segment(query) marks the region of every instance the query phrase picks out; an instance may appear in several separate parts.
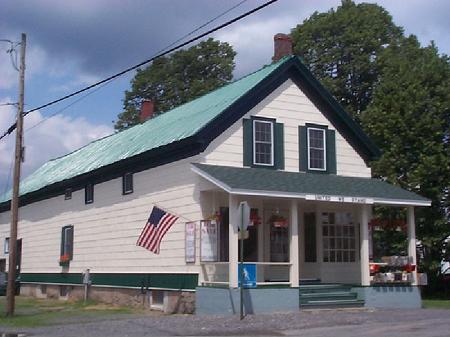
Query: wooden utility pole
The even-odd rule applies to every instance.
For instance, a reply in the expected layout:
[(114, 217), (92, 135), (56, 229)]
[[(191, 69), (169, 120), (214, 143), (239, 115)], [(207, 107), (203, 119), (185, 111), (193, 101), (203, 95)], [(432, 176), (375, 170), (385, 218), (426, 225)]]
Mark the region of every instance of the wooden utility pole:
[(13, 192), (11, 202), (11, 220), (9, 246), (9, 265), (7, 291), (7, 299), (6, 312), (7, 316), (13, 316), (15, 308), (15, 286), (16, 274), (17, 252), (17, 228), (19, 212), (19, 189), (23, 144), (23, 121), (24, 99), (24, 87), (25, 65), (26, 35), (22, 32), (21, 39), (20, 66), (19, 71), (19, 96), (16, 126), (15, 162), (14, 169)]

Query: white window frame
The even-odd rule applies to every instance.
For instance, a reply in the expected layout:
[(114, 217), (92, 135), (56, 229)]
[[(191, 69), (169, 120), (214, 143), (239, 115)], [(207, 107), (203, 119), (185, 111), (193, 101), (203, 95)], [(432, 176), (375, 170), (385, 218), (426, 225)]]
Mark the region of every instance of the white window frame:
[[(308, 166), (308, 170), (317, 171), (326, 171), (327, 169), (327, 163), (326, 159), (327, 155), (326, 142), (326, 130), (321, 128), (309, 127), (307, 127), (307, 148)], [(323, 143), (324, 145), (323, 150), (324, 168), (313, 168), (311, 167), (310, 156), (310, 130), (314, 130), (321, 131), (323, 135)]]
[[(358, 241), (357, 224), (352, 220), (349, 222), (341, 223), (337, 223), (336, 218), (338, 213), (343, 214), (351, 214), (353, 220), (353, 215), (351, 212), (341, 211), (327, 211), (325, 212), (320, 212), (320, 222), (322, 259), (321, 263), (328, 264), (353, 264), (358, 262)], [(343, 232), (343, 226), (349, 226), (353, 227), (353, 235), (348, 234), (345, 237), (343, 233), (339, 236), (337, 234), (337, 227), (340, 226)], [(323, 219), (323, 213), (331, 214), (329, 213), (334, 213), (334, 217), (335, 219), (334, 223), (324, 222)], [(344, 248), (343, 241), (341, 247), (337, 249), (337, 239), (348, 239), (348, 247)], [(326, 238), (327, 240), (334, 239), (335, 241), (335, 247), (331, 248), (329, 245), (326, 249), (323, 242)], [(334, 228), (334, 235), (329, 234), (325, 236), (323, 234), (323, 230), (324, 226), (327, 226), (329, 231), (331, 226), (335, 227)], [(330, 261), (329, 254), (333, 250), (335, 257), (335, 261)], [(337, 253), (338, 251), (342, 252), (342, 261), (337, 261)], [(349, 261), (344, 261), (344, 252), (348, 252)], [(352, 262), (350, 258), (351, 252), (355, 253), (354, 254), (354, 259)], [(354, 248), (351, 248), (350, 240), (354, 240)], [(324, 261), (326, 254), (328, 257), (328, 261)]]
[[(270, 121), (262, 120), (258, 119), (254, 119), (253, 122), (253, 140), (252, 138), (253, 146), (253, 165), (268, 166), (274, 166), (274, 136), (274, 122)], [(257, 163), (256, 160), (256, 127), (255, 128), (256, 123), (261, 123), (270, 124), (271, 128), (270, 127), (271, 133), (271, 161), (268, 165), (268, 163)], [(264, 142), (258, 141), (259, 143), (263, 143), (268, 144), (268, 142)]]

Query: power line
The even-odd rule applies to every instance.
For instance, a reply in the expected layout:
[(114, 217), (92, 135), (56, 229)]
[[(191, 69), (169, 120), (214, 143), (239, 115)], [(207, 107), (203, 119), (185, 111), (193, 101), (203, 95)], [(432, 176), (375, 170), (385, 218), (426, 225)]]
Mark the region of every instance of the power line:
[[(125, 74), (157, 59), (185, 46), (206, 36), (232, 24), (274, 3), (280, 0), (271, 0), (228, 21), (192, 38), (187, 41), (165, 51), (140, 63), (130, 67), (113, 75), (95, 83), (84, 88), (42, 105), (27, 111), (23, 113), (24, 117), (30, 113), (50, 106), (60, 102), (84, 92), (112, 80)], [(2, 139), (12, 132), (16, 127), (15, 122), (1, 137), (0, 135), (0, 140)]]
[[(201, 25), (196, 28), (165, 47), (161, 49), (152, 55), (153, 57), (193, 34), (218, 19), (240, 6), (249, 0), (243, 0), (238, 3), (220, 14), (209, 20), (205, 23)], [(79, 102), (90, 95), (96, 92), (105, 86), (113, 81), (115, 79), (102, 84), (92, 91), (89, 92), (85, 95), (67, 105), (61, 109), (60, 109), (48, 116), (43, 119), (34, 125), (24, 130), (26, 132), (38, 126), (60, 113)], [(9, 105), (10, 103), (6, 103)]]

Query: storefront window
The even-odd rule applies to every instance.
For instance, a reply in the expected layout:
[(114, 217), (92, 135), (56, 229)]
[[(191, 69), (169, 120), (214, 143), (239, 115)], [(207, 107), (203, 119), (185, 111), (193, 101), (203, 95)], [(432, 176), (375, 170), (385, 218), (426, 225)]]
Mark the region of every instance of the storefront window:
[(271, 262), (289, 262), (289, 237), (288, 224), (279, 222), (272, 222), (270, 225), (270, 252)]
[(351, 213), (345, 212), (338, 212), (334, 213), (330, 212), (331, 213), (322, 213), (322, 227), (323, 249), (323, 262), (355, 262), (356, 258), (355, 226), (353, 222)]

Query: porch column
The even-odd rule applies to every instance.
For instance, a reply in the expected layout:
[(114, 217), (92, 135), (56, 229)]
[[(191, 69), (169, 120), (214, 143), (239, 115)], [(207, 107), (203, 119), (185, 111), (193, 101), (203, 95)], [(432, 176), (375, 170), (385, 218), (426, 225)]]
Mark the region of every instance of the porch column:
[(407, 224), (408, 246), (408, 256), (412, 257), (412, 259), (411, 264), (416, 265), (416, 269), (413, 273), (413, 279), (411, 284), (413, 285), (417, 285), (417, 268), (416, 245), (415, 222), (414, 206), (408, 206), (407, 211)]
[(238, 288), (238, 242), (239, 244), (238, 235), (238, 225), (236, 222), (238, 218), (238, 209), (239, 205), (238, 200), (236, 195), (229, 194), (229, 288)]
[(370, 205), (362, 205), (360, 212), (360, 257), (361, 279), (361, 286), (369, 286), (370, 284), (369, 256), (369, 235), (368, 226), (370, 209)]
[(290, 277), (291, 287), (299, 287), (299, 247), (298, 224), (298, 205), (297, 200), (291, 200), (290, 215), (290, 255), (289, 253), (291, 266), (290, 267)]

